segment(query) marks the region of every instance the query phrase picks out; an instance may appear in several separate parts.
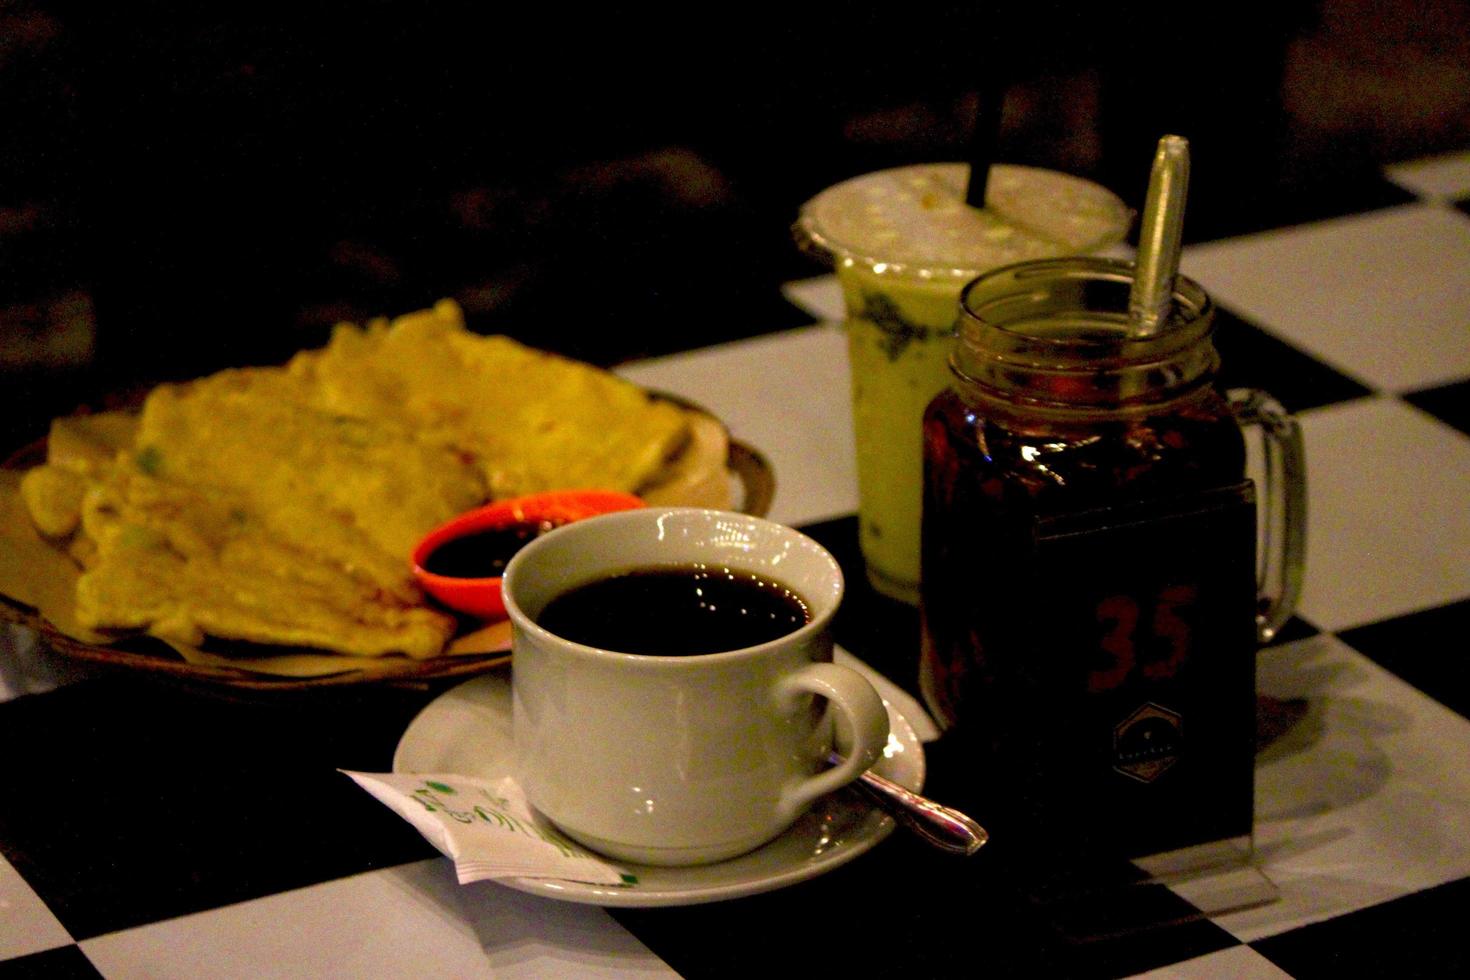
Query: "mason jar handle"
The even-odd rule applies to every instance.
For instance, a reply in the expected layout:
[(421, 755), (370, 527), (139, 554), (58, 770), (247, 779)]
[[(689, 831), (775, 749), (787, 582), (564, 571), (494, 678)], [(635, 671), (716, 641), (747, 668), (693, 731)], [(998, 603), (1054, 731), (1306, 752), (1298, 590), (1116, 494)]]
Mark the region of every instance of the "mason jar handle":
[(1307, 513), (1304, 445), (1299, 424), (1272, 395), (1257, 389), (1231, 389), (1227, 394), (1232, 409), (1241, 426), (1259, 426), (1263, 435), (1265, 488), (1263, 495), (1261, 549), (1257, 562), (1258, 613), (1256, 617), (1259, 642), (1269, 642), (1292, 615), (1301, 593), (1305, 568), (1306, 526)]

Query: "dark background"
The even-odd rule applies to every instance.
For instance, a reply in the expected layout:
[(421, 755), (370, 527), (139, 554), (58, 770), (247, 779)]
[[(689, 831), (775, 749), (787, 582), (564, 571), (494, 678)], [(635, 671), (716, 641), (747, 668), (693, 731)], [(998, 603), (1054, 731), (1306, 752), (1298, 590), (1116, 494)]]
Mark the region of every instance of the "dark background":
[(275, 362), (325, 340), (332, 322), (406, 311), (452, 295), (474, 326), (606, 364), (790, 326), (805, 319), (780, 299), (779, 283), (822, 271), (795, 248), (788, 229), (800, 203), (828, 183), (872, 168), (964, 156), (986, 71), (1005, 79), (1000, 157), (1085, 174), (1140, 207), (1155, 139), (1170, 131), (1192, 139), (1194, 167), (1187, 236), (1194, 241), (1325, 216), (1369, 198), (1396, 199), (1379, 177), (1382, 163), (1470, 146), (1470, 4), (1461, 0), (1283, 0), (1261, 14), (1223, 3), (1102, 5), (1039, 0), (1002, 15), (979, 5), (843, 5), (748, 5), (651, 12), (545, 5), (308, 4), (300, 8), (164, 3), (112, 5), (0, 0), (0, 406), (9, 443), (43, 434), (46, 418), (136, 384), (238, 364)]

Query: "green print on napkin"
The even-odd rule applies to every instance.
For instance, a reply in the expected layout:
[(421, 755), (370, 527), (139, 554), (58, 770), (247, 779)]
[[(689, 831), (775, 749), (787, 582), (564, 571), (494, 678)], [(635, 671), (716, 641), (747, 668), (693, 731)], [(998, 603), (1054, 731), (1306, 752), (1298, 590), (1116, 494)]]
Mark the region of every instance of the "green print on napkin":
[(478, 820), (513, 833), (519, 833), (538, 839), (555, 847), (566, 857), (583, 856), (585, 852), (574, 844), (504, 812), (503, 808), (508, 807), (508, 801), (481, 789), (480, 794), (489, 806), (475, 804), (463, 809), (456, 809), (446, 804), (440, 795), (447, 796), (458, 795), (458, 791), (445, 783), (426, 780), (424, 786), (413, 791), (411, 797), (429, 812), (440, 812), (460, 823), (469, 824)]

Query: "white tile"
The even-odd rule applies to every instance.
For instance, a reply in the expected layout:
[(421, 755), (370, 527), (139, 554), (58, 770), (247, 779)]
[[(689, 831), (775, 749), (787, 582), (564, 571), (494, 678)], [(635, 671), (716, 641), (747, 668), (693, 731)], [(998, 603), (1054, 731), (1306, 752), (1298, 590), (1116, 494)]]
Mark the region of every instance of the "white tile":
[(677, 975), (599, 908), (559, 903), (485, 883), (458, 886), (450, 861), (436, 859), (399, 868), (366, 874), (92, 939), (80, 944), (90, 961), (110, 980), (134, 978), (401, 977), (406, 976), (528, 978), (556, 976), (599, 977), (668, 977)]
[(1299, 612), (1318, 627), (1333, 631), (1470, 597), (1470, 437), (1393, 398), (1366, 398), (1300, 414), (1306, 444), (1309, 511), (1306, 580)]
[(1199, 281), (1218, 302), (1376, 389), (1401, 392), (1470, 376), (1470, 217), (1450, 209), (1417, 204), (1185, 249), (1181, 270)]
[(1391, 181), (1422, 197), (1439, 200), (1451, 200), (1470, 196), (1470, 151), (1461, 151), (1407, 161), (1387, 167), (1386, 174)]
[(1279, 902), (1219, 917), (1216, 921), (1243, 941), (1252, 941), (1379, 903), (1470, 875), (1470, 721), (1437, 703), (1328, 634), (1263, 650), (1258, 665), (1259, 694), (1300, 707), (1302, 716), (1258, 756), (1256, 770), (1256, 848), (1261, 867), (1282, 891)]
[(819, 321), (841, 321), (845, 315), (844, 300), (839, 282), (835, 274), (787, 283), (782, 286), (782, 293), (789, 302), (807, 312)]
[(1217, 978), (1229, 978), (1233, 980), (1277, 980), (1291, 976), (1246, 945), (1232, 947), (1134, 976), (1151, 980), (1213, 980)]
[(772, 463), (777, 487), (770, 518), (790, 525), (856, 512), (857, 501), (849, 375), (845, 338), (840, 325), (828, 323), (633, 364), (618, 372), (638, 384), (681, 395), (701, 404), (725, 421), (733, 436), (759, 450)]
[(0, 961), (70, 944), (72, 938), (39, 897), (7, 860), (0, 856)]

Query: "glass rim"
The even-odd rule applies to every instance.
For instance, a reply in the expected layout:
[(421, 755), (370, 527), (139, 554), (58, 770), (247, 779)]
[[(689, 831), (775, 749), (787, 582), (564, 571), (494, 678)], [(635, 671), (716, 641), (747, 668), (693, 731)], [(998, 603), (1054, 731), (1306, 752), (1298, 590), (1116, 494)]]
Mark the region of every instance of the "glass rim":
[(991, 310), (1008, 300), (1043, 298), (1042, 287), (1048, 283), (1102, 283), (1132, 288), (1136, 266), (1132, 260), (1089, 256), (1072, 256), (1024, 261), (997, 268), (972, 279), (962, 288), (958, 303), (961, 320), (959, 336), (965, 339), (972, 324), (1030, 345), (1065, 350), (1087, 350), (1101, 346), (1153, 349), (1179, 342), (1193, 342), (1212, 330), (1216, 303), (1198, 282), (1180, 273), (1174, 281), (1172, 309), (1165, 328), (1150, 334), (1129, 333), (1125, 328), (1128, 321), (1127, 290), (1123, 292), (1124, 302), (1117, 306), (1077, 309), (1064, 314), (1079, 321), (1093, 320), (1116, 328), (1108, 333), (1085, 336), (1042, 336), (1019, 329), (1017, 325), (1060, 314), (1054, 313), (1028, 317), (995, 316)]

